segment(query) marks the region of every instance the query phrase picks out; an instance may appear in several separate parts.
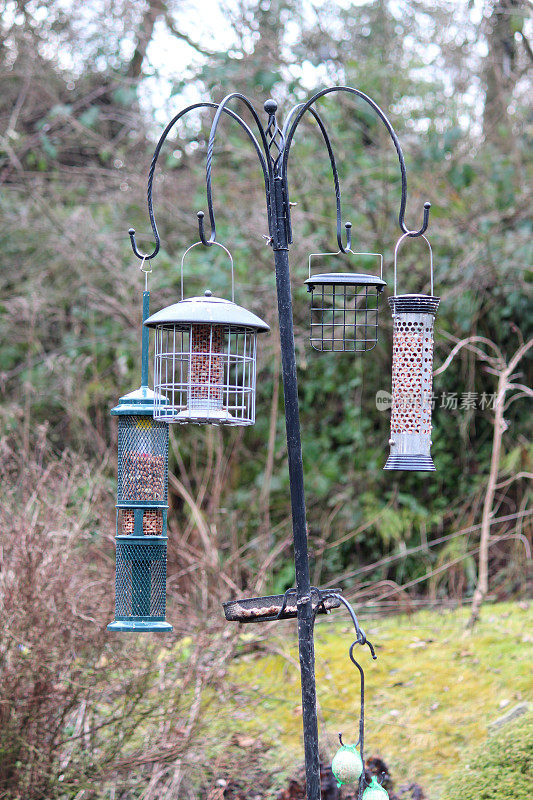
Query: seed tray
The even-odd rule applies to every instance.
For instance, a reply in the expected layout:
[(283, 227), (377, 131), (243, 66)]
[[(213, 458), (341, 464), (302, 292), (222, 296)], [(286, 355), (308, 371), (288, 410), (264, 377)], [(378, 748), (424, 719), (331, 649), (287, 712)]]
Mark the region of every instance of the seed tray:
[[(250, 598), (228, 601), (223, 604), (225, 616), (228, 621), (235, 621), (243, 623), (272, 621), (278, 619), (291, 619), (297, 617), (296, 594), (287, 596), (286, 604), (282, 614), (277, 617), (282, 608), (285, 595), (280, 595)], [(321, 605), (319, 598), (312, 592), (312, 606), (314, 610), (319, 604), (321, 606), (317, 613), (323, 614), (334, 608), (338, 608), (342, 604), (336, 597), (326, 597)], [(333, 589), (330, 591), (340, 593), (341, 589)]]

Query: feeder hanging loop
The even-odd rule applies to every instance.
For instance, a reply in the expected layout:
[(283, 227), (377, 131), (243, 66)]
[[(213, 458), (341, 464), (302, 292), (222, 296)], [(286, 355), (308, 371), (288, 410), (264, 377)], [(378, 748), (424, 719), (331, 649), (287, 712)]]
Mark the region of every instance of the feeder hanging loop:
[[(401, 236), (396, 244), (394, 251), (394, 296), (397, 296), (397, 256), (400, 245), (406, 238), (414, 236), (410, 231)], [(429, 249), (430, 261), (430, 295), (433, 296), (434, 286), (433, 250), (429, 241), (423, 234), (418, 234), (427, 244)]]
[[(231, 275), (231, 294), (232, 302), (235, 302), (234, 277), (234, 263), (233, 258), (229, 250), (219, 242), (214, 241), (208, 246), (214, 245), (218, 246), (227, 254), (230, 261)], [(180, 267), (181, 291), (181, 300), (184, 300), (184, 286), (183, 267), (185, 258), (189, 251), (198, 246), (205, 244), (201, 240), (189, 246), (182, 255)]]

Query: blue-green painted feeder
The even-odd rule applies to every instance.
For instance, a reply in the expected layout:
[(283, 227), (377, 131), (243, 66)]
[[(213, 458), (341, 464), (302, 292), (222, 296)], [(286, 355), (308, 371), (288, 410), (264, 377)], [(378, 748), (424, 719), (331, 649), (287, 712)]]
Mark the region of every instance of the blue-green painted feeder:
[[(115, 621), (107, 626), (110, 631), (172, 631), (172, 626), (165, 621), (166, 598), (168, 456), (169, 429), (166, 422), (153, 419), (155, 395), (148, 387), (148, 362), (149, 330), (142, 325), (142, 379), (140, 388), (122, 397), (110, 414), (118, 416), (118, 458)], [(143, 324), (149, 315), (149, 291), (143, 292)]]
[(371, 779), (370, 785), (363, 791), (362, 800), (388, 800), (389, 796), (387, 791), (380, 785), (375, 776)]
[(356, 745), (342, 745), (338, 750), (333, 758), (331, 768), (339, 786), (348, 783), (354, 783), (358, 781), (363, 771), (363, 765), (361, 757), (357, 749)]

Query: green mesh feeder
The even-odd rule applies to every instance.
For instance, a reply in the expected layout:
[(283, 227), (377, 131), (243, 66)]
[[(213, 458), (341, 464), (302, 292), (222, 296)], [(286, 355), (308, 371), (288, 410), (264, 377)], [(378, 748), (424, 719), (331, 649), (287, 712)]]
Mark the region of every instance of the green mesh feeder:
[(354, 783), (358, 781), (363, 771), (363, 765), (361, 757), (357, 749), (356, 745), (342, 745), (338, 750), (332, 760), (331, 768), (339, 787), (343, 784), (350, 783)]
[[(147, 327), (142, 327), (142, 384), (140, 388), (122, 397), (110, 414), (118, 416), (118, 468), (117, 497), (115, 621), (107, 626), (110, 631), (172, 631), (172, 626), (165, 621), (166, 599), (168, 457), (169, 430), (168, 423), (153, 419), (155, 395), (148, 387), (148, 355), (149, 333)], [(149, 313), (149, 291), (143, 292), (143, 324)]]
[(375, 776), (373, 776), (370, 783), (364, 791), (362, 796), (362, 800), (388, 800), (389, 796), (387, 791), (380, 785)]

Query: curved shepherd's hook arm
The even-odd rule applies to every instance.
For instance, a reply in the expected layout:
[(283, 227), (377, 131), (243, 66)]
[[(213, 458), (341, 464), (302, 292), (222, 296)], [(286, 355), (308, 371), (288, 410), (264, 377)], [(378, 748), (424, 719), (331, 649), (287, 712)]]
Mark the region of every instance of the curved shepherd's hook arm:
[[(281, 168), (284, 185), (287, 185), (287, 168), (290, 149), (294, 134), (299, 123), (304, 115), (319, 98), (334, 92), (346, 92), (359, 97), (369, 104), (383, 122), (394, 144), (398, 157), (401, 174), (401, 198), (399, 216), (399, 225), (402, 231), (412, 237), (419, 237), (426, 231), (429, 221), (429, 210), (432, 205), (428, 202), (424, 203), (423, 221), (421, 228), (417, 231), (408, 229), (405, 223), (405, 212), (407, 196), (407, 182), (405, 162), (399, 140), (390, 122), (379, 106), (368, 96), (359, 90), (349, 87), (344, 86), (340, 87), (332, 87), (319, 91), (305, 103), (295, 107), (289, 114), (288, 122), (296, 114), (295, 118), (289, 129), (287, 122), (284, 127), (285, 141), (285, 147)], [(340, 190), (337, 194), (338, 178), (334, 157), (332, 159), (332, 149), (326, 140), (334, 177), (337, 200), (337, 237), (341, 252), (345, 252), (341, 239), (340, 200)], [(348, 249), (352, 238), (348, 238)], [(324, 136), (323, 125), (319, 123)]]
[(348, 611), (352, 619), (356, 633), (357, 638), (355, 643), (359, 644), (363, 646), (366, 644), (369, 647), (373, 661), (377, 659), (373, 645), (366, 637), (365, 632), (360, 628), (358, 620), (354, 610), (350, 603), (340, 594), (335, 592), (323, 593), (323, 598), (329, 597), (333, 597), (339, 600), (345, 607)]
[[(215, 137), (221, 114), (225, 112), (238, 119), (245, 126), (257, 152), (263, 171), (266, 190), (271, 185), (272, 167), (270, 160), (267, 138), (259, 117), (251, 102), (241, 93), (235, 92), (228, 95), (218, 104), (211, 128), (207, 151), (206, 166), (206, 186), (208, 209), (211, 231), (208, 240), (205, 235), (203, 220), (204, 216), (203, 212), (198, 212), (199, 234), (201, 242), (206, 246), (211, 246), (216, 239), (216, 227), (212, 196), (212, 162)], [(257, 125), (264, 151), (262, 152), (258, 142), (251, 131), (240, 118), (226, 107), (229, 102), (234, 99), (238, 99), (245, 105), (252, 115)], [(270, 231), (271, 208), (268, 202), (267, 205), (268, 219)]]
[[(345, 253), (351, 250), (352, 239), (351, 234), (351, 223), (345, 223), (347, 239), (346, 247), (344, 247), (342, 240), (341, 199), (340, 185), (334, 153), (326, 128), (321, 118), (314, 108), (310, 106), (306, 110), (310, 112), (316, 121), (322, 134), (329, 156), (334, 184), (336, 203), (337, 225), (337, 241), (340, 252)], [(286, 142), (290, 122), (294, 115), (306, 104), (302, 103), (292, 108), (284, 124), (282, 134)], [(289, 215), (288, 220), (288, 225), (289, 241), (292, 241), (292, 229)], [(285, 175), (288, 156), (289, 142), (284, 151), (286, 155), (284, 159), (285, 167)], [(287, 205), (288, 203), (288, 183), (285, 181), (287, 196)]]
[[(152, 194), (153, 190), (153, 179), (158, 158), (162, 147), (168, 135), (173, 127), (184, 115), (193, 110), (201, 108), (212, 108), (217, 109), (217, 119), (221, 112), (219, 104), (208, 102), (200, 102), (188, 106), (173, 117), (164, 130), (158, 142), (153, 155), (148, 177), (147, 196), (148, 213), (155, 240), (155, 248), (151, 254), (142, 254), (137, 248), (134, 228), (128, 230), (134, 254), (141, 260), (150, 260), (156, 256), (160, 248), (160, 239), (154, 215)], [(266, 165), (259, 143), (248, 125), (234, 112), (224, 107), (223, 111), (238, 122), (245, 131), (252, 142), (259, 156), (265, 175)], [(208, 203), (211, 198), (208, 193)], [(210, 204), (210, 213), (213, 208)]]

